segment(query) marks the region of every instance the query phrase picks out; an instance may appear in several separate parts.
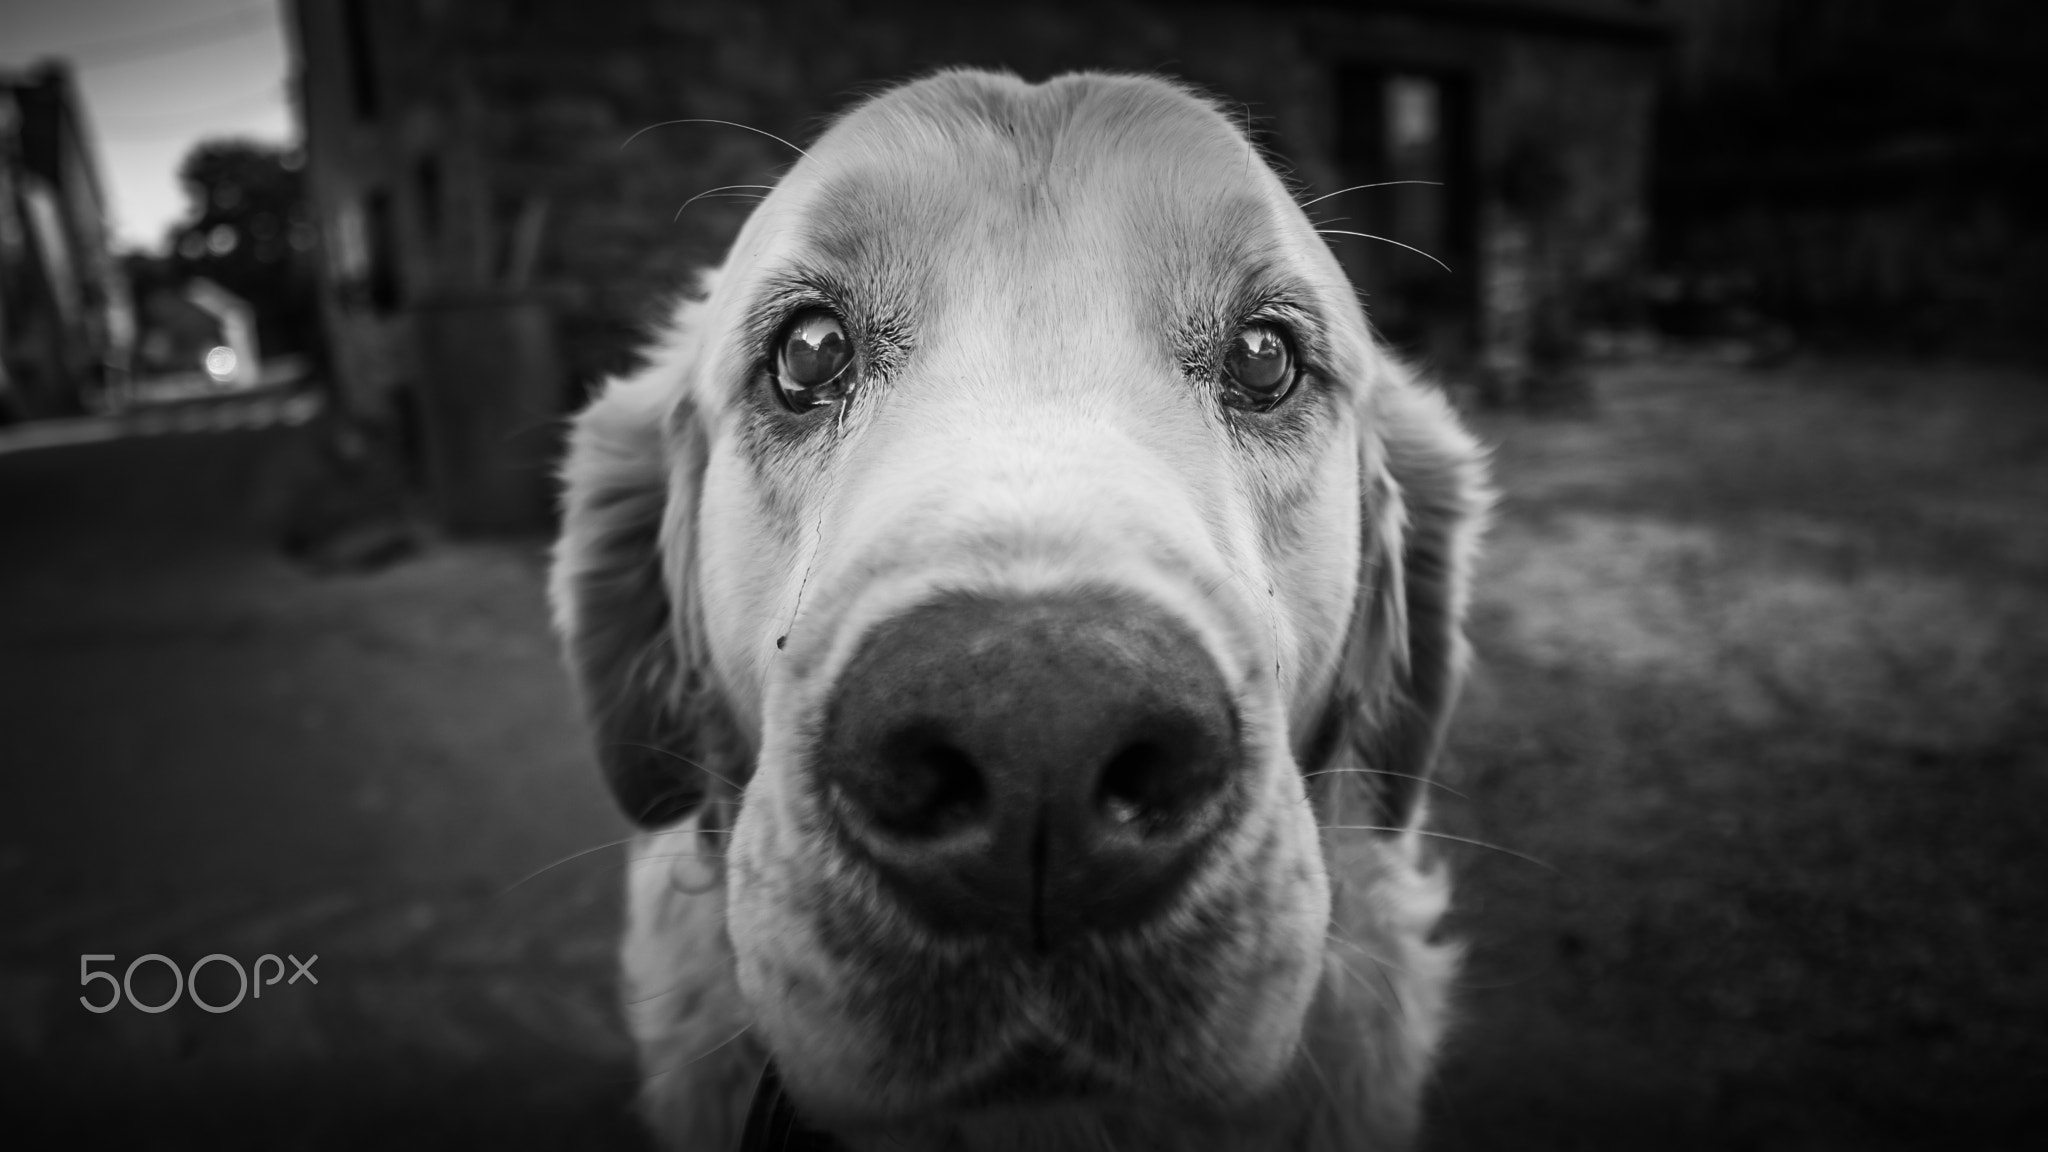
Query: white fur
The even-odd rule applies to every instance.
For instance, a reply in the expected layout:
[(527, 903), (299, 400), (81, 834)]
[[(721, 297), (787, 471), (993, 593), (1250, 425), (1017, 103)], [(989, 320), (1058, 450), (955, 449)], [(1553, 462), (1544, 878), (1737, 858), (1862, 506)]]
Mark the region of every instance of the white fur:
[(700, 834), (701, 817), (694, 815), (674, 828), (636, 835), (628, 851), (627, 928), (621, 953), (622, 995), (628, 1028), (640, 1052), (642, 1116), (675, 1147), (727, 1148), (735, 1145), (764, 1053), (750, 1032), (751, 1017), (739, 995), (724, 926), (724, 888), (712, 837)]

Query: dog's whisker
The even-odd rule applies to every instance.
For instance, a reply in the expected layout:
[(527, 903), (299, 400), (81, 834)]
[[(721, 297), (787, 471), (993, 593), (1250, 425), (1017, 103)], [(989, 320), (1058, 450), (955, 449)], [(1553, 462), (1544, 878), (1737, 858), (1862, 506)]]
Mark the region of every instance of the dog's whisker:
[(1326, 775), (1341, 774), (1361, 774), (1383, 776), (1413, 780), (1442, 790), (1461, 799), (1471, 799), (1467, 794), (1441, 781), (1425, 775), (1382, 769), (1374, 769), (1354, 767), (1335, 767), (1316, 770), (1302, 774), (1304, 780)]
[(738, 1040), (753, 1028), (753, 1024), (749, 1023), (721, 1041), (690, 1059), (653, 1073), (643, 1078), (642, 1083), (678, 1072), (709, 1057)]
[[(664, 989), (639, 997), (621, 1000), (620, 1003), (629, 1006), (648, 1004), (674, 994), (690, 986), (690, 975), (686, 973)], [(732, 1040), (728, 1037), (727, 1044)]]
[[(1276, 589), (1269, 583), (1265, 586), (1267, 594), (1264, 609), (1275, 657), (1274, 670), (1277, 683), (1281, 674), (1279, 628)], [(1234, 582), (1239, 583), (1249, 595), (1256, 596), (1255, 586), (1250, 578), (1235, 565), (1230, 564), (1225, 575), (1209, 582), (1203, 589), (1204, 597), (1212, 595), (1225, 585)]]
[(808, 159), (809, 154), (803, 149), (783, 138), (767, 131), (741, 123), (719, 119), (707, 118), (683, 118), (658, 122), (645, 126), (632, 134), (618, 147), (621, 152), (641, 135), (658, 128), (680, 124), (697, 123), (717, 124), (747, 130), (780, 143)]
[(668, 749), (653, 745), (635, 742), (613, 742), (609, 747), (634, 748), (649, 751), (672, 758), (699, 770), (739, 792), (744, 792), (744, 786), (690, 758)]
[(700, 1060), (706, 1060), (717, 1053), (723, 1047), (754, 1030), (754, 1025), (746, 1025), (738, 1031), (707, 1048), (706, 1052), (701, 1052), (679, 1064), (674, 1064), (641, 1077), (641, 1085), (682, 1071)]
[(716, 1045), (688, 1061), (683, 1066), (696, 1063), (710, 1056), (738, 1040), (753, 1028), (753, 1024), (750, 1022)]
[[(736, 184), (707, 189), (687, 199), (676, 211), (672, 219), (672, 223), (679, 221), (681, 214), (692, 204), (707, 196), (722, 195), (737, 198), (765, 199), (767, 192), (773, 189), (773, 185), (743, 184)], [(761, 189), (760, 195), (751, 195), (745, 190)]]
[(1406, 1018), (1405, 1007), (1389, 971), (1400, 972), (1404, 975), (1412, 975), (1370, 953), (1360, 949), (1361, 956), (1370, 963), (1373, 975), (1371, 979), (1361, 975), (1356, 967), (1337, 955), (1326, 953), (1324, 958), (1335, 963), (1356, 982), (1366, 987), (1378, 984), (1377, 992), (1384, 1004), (1405, 1022)]
[(1313, 1052), (1305, 1045), (1301, 1050), (1304, 1062), (1320, 1086), (1325, 1101), (1335, 1103), (1338, 1099), (1335, 1088)]
[(1448, 273), (1453, 271), (1450, 266), (1435, 256), (1413, 246), (1381, 236), (1354, 231), (1338, 229), (1325, 229), (1319, 228), (1315, 230), (1321, 235), (1344, 235), (1381, 241), (1417, 254), (1432, 261)]
[[(560, 858), (533, 872), (508, 886), (497, 895), (501, 897), (548, 872), (579, 859), (608, 849), (626, 846), (632, 844), (632, 837), (587, 848)], [(702, 859), (723, 861), (726, 857), (723, 852), (688, 853), (678, 852), (674, 853), (650, 853), (635, 855), (611, 867), (621, 870), (646, 861), (685, 859)], [(706, 832), (726, 830), (700, 830)]]
[(1326, 944), (1347, 948), (1355, 952), (1378, 968), (1390, 971), (1413, 978), (1419, 978), (1419, 974), (1410, 969), (1374, 952), (1355, 941), (1334, 934), (1330, 934), (1325, 937)]
[(1365, 831), (1417, 835), (1455, 842), (1488, 849), (1523, 860), (1558, 875), (1562, 875), (1561, 870), (1541, 859), (1489, 842), (1427, 829), (1386, 825), (1346, 824), (1321, 824), (1319, 828), (1334, 831)]
[(499, 893), (500, 898), (534, 879), (558, 867), (598, 852), (630, 844), (633, 838), (628, 837), (587, 848), (562, 857), (525, 876), (507, 887)]
[(1422, 180), (1394, 180), (1356, 185), (1324, 194), (1298, 204), (1300, 208), (1305, 209), (1317, 203), (1349, 192), (1401, 185), (1413, 185), (1442, 186), (1442, 182)]
[(640, 997), (625, 999), (620, 1002), (628, 1006), (637, 1006), (647, 1004), (674, 994), (689, 984), (688, 977), (683, 977), (662, 990)]

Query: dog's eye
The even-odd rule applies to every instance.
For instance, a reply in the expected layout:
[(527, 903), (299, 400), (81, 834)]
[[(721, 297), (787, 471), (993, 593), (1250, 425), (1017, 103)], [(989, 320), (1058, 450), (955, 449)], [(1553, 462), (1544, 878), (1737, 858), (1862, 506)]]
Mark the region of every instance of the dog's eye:
[(781, 400), (794, 411), (802, 412), (839, 400), (845, 392), (854, 348), (841, 321), (829, 312), (815, 308), (797, 315), (784, 331), (778, 346), (775, 381)]
[(1232, 339), (1224, 358), (1225, 401), (1235, 407), (1261, 411), (1272, 407), (1289, 394), (1299, 375), (1290, 346), (1279, 328), (1268, 323), (1252, 323), (1240, 329)]

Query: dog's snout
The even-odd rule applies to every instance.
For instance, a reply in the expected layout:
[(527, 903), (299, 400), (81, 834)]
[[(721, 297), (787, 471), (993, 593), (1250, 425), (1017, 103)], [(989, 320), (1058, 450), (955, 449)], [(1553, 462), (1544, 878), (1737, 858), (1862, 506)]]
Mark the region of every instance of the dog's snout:
[(891, 618), (872, 630), (835, 683), (814, 765), (835, 825), (855, 852), (871, 861), (894, 894), (936, 930), (1018, 934), (1049, 948), (1078, 931), (1139, 924), (1181, 889), (1211, 837), (1229, 821), (1243, 772), (1238, 728), (1227, 683), (1194, 632), (1176, 617), (1135, 597), (1107, 591), (1036, 597), (948, 596)]

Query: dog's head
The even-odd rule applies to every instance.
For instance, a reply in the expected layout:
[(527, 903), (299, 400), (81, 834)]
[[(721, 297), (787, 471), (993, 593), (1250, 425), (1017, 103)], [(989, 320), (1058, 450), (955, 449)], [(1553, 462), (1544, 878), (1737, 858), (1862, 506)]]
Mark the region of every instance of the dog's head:
[(1227, 117), (1183, 89), (1154, 79), (1078, 74), (1035, 86), (1004, 76), (954, 71), (884, 93), (834, 123), (763, 202), (647, 371), (608, 390), (577, 422), (553, 595), (612, 790), (631, 818), (654, 827), (699, 810), (724, 846), (726, 924), (749, 1015), (805, 1111), (843, 1132), (1046, 1108), (1241, 1118), (1283, 1096), (1330, 1029), (1379, 1027), (1371, 1010), (1317, 1012), (1347, 962), (1330, 947), (1390, 933), (1415, 874), (1412, 838), (1318, 829), (1336, 818), (1395, 832), (1409, 824), (1458, 680), (1465, 575), (1481, 496), (1479, 453), (1442, 403), (1378, 348), (1339, 265), (1273, 171)]

